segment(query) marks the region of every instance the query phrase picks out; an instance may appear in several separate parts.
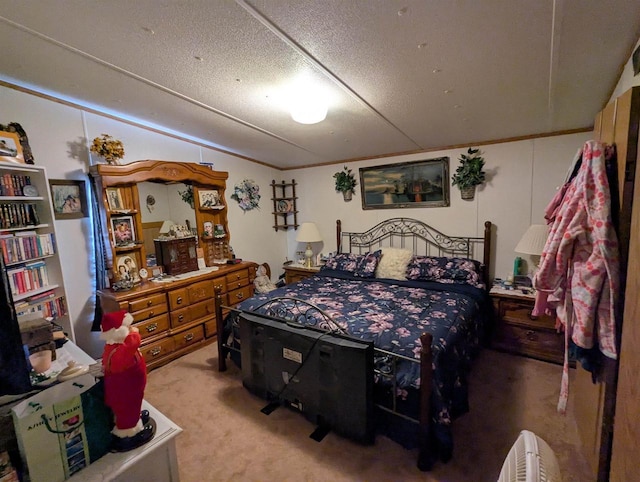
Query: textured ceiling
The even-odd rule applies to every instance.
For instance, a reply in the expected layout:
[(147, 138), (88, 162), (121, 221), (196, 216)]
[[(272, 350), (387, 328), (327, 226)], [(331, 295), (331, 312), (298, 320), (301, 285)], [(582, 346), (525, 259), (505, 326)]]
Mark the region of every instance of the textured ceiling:
[[(564, 0), (402, 0), (252, 0), (177, 1), (165, 0), (113, 0), (93, 3), (85, 0), (0, 0), (0, 44), (4, 46), (0, 64), (0, 79), (143, 123), (160, 126), (223, 150), (281, 168), (289, 168), (585, 128), (590, 127), (594, 116), (606, 103), (640, 33), (640, 5), (637, 0), (596, 1)], [(304, 74), (330, 93), (328, 118), (317, 125), (295, 124), (279, 100), (294, 78)]]

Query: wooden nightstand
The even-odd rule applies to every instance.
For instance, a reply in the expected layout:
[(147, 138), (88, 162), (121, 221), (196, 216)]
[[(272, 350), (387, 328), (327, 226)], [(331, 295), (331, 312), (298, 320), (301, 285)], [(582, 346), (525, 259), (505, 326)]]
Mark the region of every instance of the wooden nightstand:
[(311, 276), (319, 271), (321, 267), (315, 267), (307, 268), (302, 265), (291, 264), (283, 266), (285, 273), (285, 280), (286, 284), (291, 284)]
[(510, 290), (494, 287), (490, 292), (494, 308), (494, 328), (491, 346), (495, 349), (559, 364), (564, 363), (564, 334), (556, 332), (554, 318), (547, 316), (532, 317), (531, 312), (534, 306), (535, 300), (534, 292), (530, 289), (528, 295), (518, 289)]

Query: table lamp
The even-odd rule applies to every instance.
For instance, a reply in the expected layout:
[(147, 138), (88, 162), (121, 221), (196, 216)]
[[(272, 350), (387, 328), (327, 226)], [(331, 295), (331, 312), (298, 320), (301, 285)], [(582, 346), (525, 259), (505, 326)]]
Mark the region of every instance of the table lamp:
[(159, 230), (159, 235), (166, 236), (170, 235), (171, 229), (175, 224), (173, 221), (169, 220), (165, 220)]
[(322, 238), (315, 223), (309, 222), (301, 224), (296, 237), (296, 241), (301, 242), (307, 242), (305, 253), (305, 267), (310, 268), (314, 265), (312, 264), (313, 252), (311, 243), (316, 242), (321, 242)]
[[(538, 257), (542, 254), (548, 235), (548, 225), (534, 224), (529, 226), (529, 227), (516, 246), (514, 251), (518, 253), (526, 254)], [(514, 276), (518, 276), (518, 262), (519, 258), (516, 258), (516, 262), (514, 264)]]

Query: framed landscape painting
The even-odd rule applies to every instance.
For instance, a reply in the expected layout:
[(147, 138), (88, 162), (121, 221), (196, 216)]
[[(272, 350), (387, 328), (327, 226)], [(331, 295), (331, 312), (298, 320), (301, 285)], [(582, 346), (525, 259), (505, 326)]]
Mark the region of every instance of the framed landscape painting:
[(359, 169), (363, 209), (417, 208), (426, 207), (445, 207), (450, 205), (449, 190), (449, 157), (442, 157), (433, 159), (377, 166)]

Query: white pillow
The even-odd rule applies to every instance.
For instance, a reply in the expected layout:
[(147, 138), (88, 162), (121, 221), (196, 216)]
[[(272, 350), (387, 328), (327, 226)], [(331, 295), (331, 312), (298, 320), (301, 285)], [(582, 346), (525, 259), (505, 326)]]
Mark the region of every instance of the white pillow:
[(376, 270), (376, 278), (385, 278), (401, 280), (406, 280), (406, 273), (407, 267), (413, 256), (412, 250), (387, 247), (383, 247), (382, 250), (382, 257), (381, 257)]

